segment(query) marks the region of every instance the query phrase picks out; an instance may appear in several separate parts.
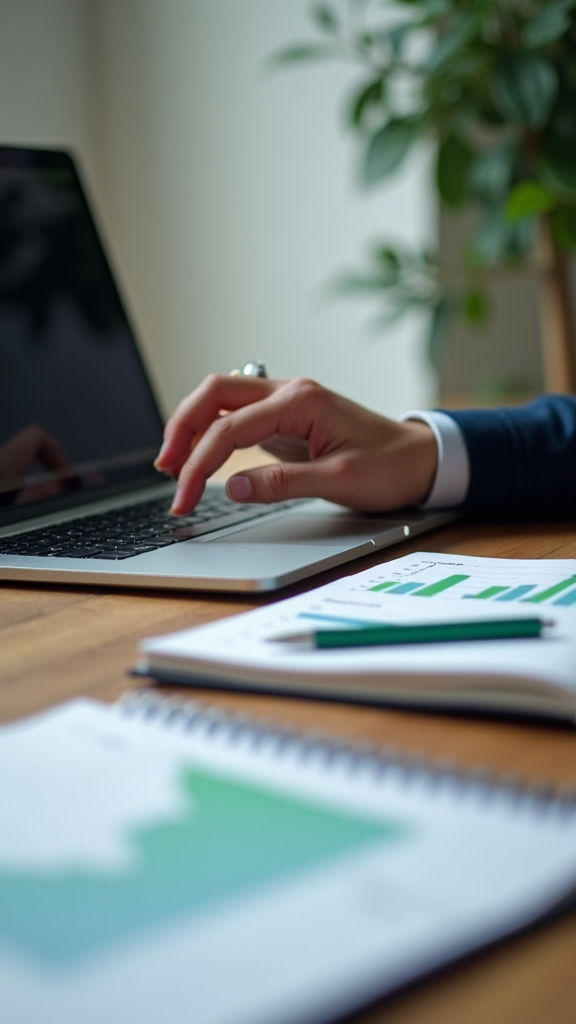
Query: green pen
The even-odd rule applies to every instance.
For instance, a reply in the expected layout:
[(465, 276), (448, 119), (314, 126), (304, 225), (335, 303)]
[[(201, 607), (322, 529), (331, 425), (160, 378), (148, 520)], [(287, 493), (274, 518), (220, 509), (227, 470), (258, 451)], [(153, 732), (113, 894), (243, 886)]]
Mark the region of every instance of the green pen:
[(269, 639), (275, 642), (308, 644), (320, 649), (425, 643), (505, 639), (515, 639), (541, 636), (543, 629), (553, 623), (537, 618), (520, 618), (442, 623), (433, 623), (398, 625), (380, 625), (339, 629), (331, 629), (279, 635)]

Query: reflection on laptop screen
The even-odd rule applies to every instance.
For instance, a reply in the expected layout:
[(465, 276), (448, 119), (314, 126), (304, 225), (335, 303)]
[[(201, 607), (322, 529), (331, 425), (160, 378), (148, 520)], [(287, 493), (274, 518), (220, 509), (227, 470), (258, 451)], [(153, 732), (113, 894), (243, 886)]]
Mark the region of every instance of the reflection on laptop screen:
[(67, 154), (0, 148), (0, 511), (36, 503), (43, 508), (66, 502), (66, 494), (77, 501), (82, 491), (93, 496), (134, 480), (151, 482), (151, 462), (161, 441), (162, 423), (130, 328), (75, 171)]

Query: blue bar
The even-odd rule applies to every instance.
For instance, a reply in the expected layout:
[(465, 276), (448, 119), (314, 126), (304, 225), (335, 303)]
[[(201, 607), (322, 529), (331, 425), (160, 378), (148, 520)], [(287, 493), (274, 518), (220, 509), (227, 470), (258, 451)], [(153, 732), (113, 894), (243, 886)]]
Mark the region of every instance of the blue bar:
[(560, 606), (570, 606), (576, 603), (576, 588), (570, 591), (569, 591), (560, 598), (552, 603), (555, 605)]
[(375, 624), (373, 620), (367, 620), (348, 618), (332, 615), (318, 613), (304, 612), (298, 613), (298, 618), (340, 625), (350, 627), (357, 627), (362, 628), (373, 627)]
[(388, 593), (395, 594), (402, 594), (409, 593), (423, 586), (422, 582), (408, 582), (399, 585), (388, 591)]
[(513, 601), (521, 598), (530, 591), (535, 589), (536, 585), (532, 584), (533, 585), (520, 585), (495, 599), (498, 601)]

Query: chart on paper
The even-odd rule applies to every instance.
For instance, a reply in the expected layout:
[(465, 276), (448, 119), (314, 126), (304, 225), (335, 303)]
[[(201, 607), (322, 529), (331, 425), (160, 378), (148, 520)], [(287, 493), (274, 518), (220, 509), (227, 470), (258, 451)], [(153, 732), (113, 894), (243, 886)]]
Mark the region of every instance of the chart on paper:
[(558, 571), (557, 565), (551, 561), (549, 570), (539, 562), (532, 563), (492, 559), (476, 563), (430, 557), (409, 561), (387, 573), (386, 566), (380, 567), (374, 578), (364, 582), (361, 589), (373, 593), (415, 598), (434, 599), (440, 596), (466, 600), (506, 603), (519, 602), (536, 606), (550, 604), (564, 607), (576, 605), (576, 572)]
[(541, 615), (544, 610), (576, 609), (576, 560), (529, 560), (478, 558), (427, 553), (419, 553), (389, 562), (337, 582), (302, 601), (297, 617), (319, 627), (363, 626), (378, 621), (427, 621), (447, 614), (456, 618), (500, 617), (508, 615)]
[[(187, 764), (164, 746), (160, 751), (124, 731), (110, 731), (105, 711), (80, 711), (79, 727), (70, 714), (70, 728), (52, 733), (49, 722), (42, 731), (43, 744), (59, 748), (58, 765), (45, 764), (35, 734), (18, 742), (19, 761), (11, 760), (11, 747), (5, 740), (0, 756), (0, 768), (6, 768), (19, 799), (17, 803), (9, 791), (0, 797), (0, 946), (42, 966), (43, 971), (58, 970), (151, 934), (157, 929), (193, 918), (225, 903), (329, 864), (378, 843), (386, 845), (409, 840), (409, 827), (399, 820), (350, 812), (327, 804), (247, 782)], [(84, 825), (87, 794), (91, 809), (87, 844)], [(57, 808), (47, 818), (44, 807)]]

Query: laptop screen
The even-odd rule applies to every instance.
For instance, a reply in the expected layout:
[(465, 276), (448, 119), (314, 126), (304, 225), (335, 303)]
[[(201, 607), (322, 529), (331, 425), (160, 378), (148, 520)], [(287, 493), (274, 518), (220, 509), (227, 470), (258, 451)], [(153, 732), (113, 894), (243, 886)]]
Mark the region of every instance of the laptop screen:
[(161, 441), (162, 422), (125, 313), (72, 161), (66, 153), (0, 147), (0, 521), (12, 520), (92, 498), (158, 480), (150, 465)]

